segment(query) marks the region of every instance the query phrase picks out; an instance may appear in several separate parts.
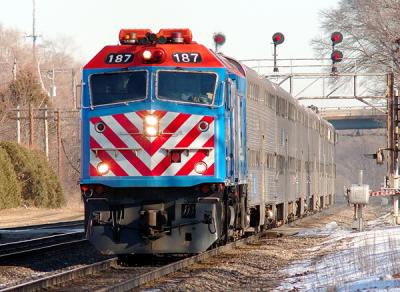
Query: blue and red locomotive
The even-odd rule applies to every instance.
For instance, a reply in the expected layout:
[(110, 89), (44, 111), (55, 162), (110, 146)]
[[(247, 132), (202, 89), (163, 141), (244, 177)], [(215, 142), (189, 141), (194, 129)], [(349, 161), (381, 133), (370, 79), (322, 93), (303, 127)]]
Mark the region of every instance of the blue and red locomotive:
[(156, 34), (147, 29), (122, 29), (119, 35), (120, 45), (105, 46), (83, 69), (81, 188), (85, 206), (86, 237), (101, 251), (112, 254), (197, 253), (241, 235), (246, 229), (257, 231), (269, 225), (276, 225), (331, 204), (334, 198), (334, 128), (315, 114), (299, 105), (290, 95), (235, 60), (214, 52), (195, 42), (189, 29), (162, 29)]

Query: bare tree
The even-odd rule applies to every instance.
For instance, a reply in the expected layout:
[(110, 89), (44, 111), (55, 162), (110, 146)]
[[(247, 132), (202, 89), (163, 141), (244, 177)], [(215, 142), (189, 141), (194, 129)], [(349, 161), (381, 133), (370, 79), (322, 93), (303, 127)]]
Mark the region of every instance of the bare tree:
[[(347, 72), (364, 71), (371, 72), (394, 72), (398, 77), (400, 72), (400, 0), (340, 0), (336, 9), (325, 10), (321, 12), (321, 27), (325, 34), (324, 38), (316, 38), (311, 42), (318, 55), (329, 55), (331, 51), (330, 34), (335, 31), (339, 31), (344, 35), (344, 39), (342, 43), (338, 45), (338, 49), (342, 50), (345, 57), (343, 61), (340, 65), (340, 72)], [(371, 82), (371, 76), (362, 83), (370, 93), (384, 92), (385, 88), (382, 82)]]
[[(49, 93), (52, 86), (57, 86), (56, 96), (51, 98), (51, 103), (54, 107), (61, 108), (71, 108), (74, 104), (73, 96), (74, 83), (78, 83), (79, 77), (79, 69), (81, 65), (74, 59), (73, 54), (75, 49), (73, 40), (67, 37), (61, 37), (55, 40), (49, 40), (44, 38), (37, 44), (36, 51), (39, 64), (40, 78), (37, 79), (42, 81), (44, 89)], [(33, 62), (31, 44), (27, 41), (25, 36), (22, 32), (15, 29), (6, 28), (0, 25), (0, 91), (3, 95), (9, 93), (9, 84), (15, 79), (16, 75), (14, 71), (17, 66), (17, 72), (38, 72), (37, 66)], [(12, 99), (12, 96), (7, 99)]]
[[(368, 70), (372, 66), (387, 71), (389, 67), (396, 72), (400, 72), (400, 20), (398, 16), (400, 13), (400, 1), (396, 0), (341, 0), (337, 9), (321, 11), (321, 27), (328, 36), (334, 31), (339, 31), (343, 33), (345, 37), (341, 47), (349, 58), (357, 58), (358, 61), (357, 66)], [(312, 43), (318, 52), (327, 53), (330, 49), (330, 43), (315, 39)]]

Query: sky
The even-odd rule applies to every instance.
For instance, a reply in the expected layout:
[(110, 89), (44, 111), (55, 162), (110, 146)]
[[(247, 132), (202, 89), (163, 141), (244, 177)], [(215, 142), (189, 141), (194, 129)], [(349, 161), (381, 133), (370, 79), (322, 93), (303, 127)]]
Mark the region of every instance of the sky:
[[(282, 32), (285, 36), (285, 42), (279, 46), (278, 54), (280, 58), (306, 57), (313, 57), (313, 52), (309, 41), (314, 37), (320, 37), (322, 33), (319, 28), (319, 11), (336, 7), (338, 0), (203, 0), (196, 1), (186, 0), (153, 0), (149, 1), (123, 0), (36, 0), (36, 25), (37, 33), (46, 39), (69, 38), (73, 43), (75, 57), (83, 63), (89, 61), (103, 46), (118, 43), (118, 33), (121, 28), (149, 28), (156, 32), (161, 28), (167, 28), (186, 27), (192, 30), (194, 40), (209, 47), (213, 47), (212, 36), (214, 32), (223, 32), (226, 36), (226, 42), (221, 51), (237, 59), (271, 58), (272, 54), (271, 36), (276, 32)], [(28, 34), (32, 34), (32, 0), (0, 0), (1, 5), (0, 14), (0, 23), (6, 27), (16, 28)]]

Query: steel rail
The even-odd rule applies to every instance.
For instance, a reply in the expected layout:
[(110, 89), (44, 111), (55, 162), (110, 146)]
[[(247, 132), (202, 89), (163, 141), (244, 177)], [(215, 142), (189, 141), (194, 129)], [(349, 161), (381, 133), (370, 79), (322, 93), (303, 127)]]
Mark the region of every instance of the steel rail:
[(68, 227), (78, 226), (82, 226), (83, 228), (84, 222), (83, 220), (75, 220), (73, 221), (66, 221), (51, 223), (44, 224), (30, 225), (11, 227), (0, 228), (0, 230), (19, 230), (38, 229), (50, 229)]
[(13, 257), (21, 256), (42, 251), (61, 247), (79, 243), (86, 241), (84, 237), (84, 232), (72, 232), (70, 233), (60, 234), (32, 239), (13, 242), (2, 244), (0, 246), (0, 260), (2, 260)]
[(29, 292), (49, 288), (56, 285), (65, 283), (81, 277), (89, 275), (100, 272), (112, 266), (117, 264), (117, 258), (112, 258), (107, 260), (106, 260), (89, 265), (83, 267), (79, 267), (71, 270), (48, 276), (43, 278), (31, 281), (7, 288), (1, 289), (0, 292), (13, 291)]

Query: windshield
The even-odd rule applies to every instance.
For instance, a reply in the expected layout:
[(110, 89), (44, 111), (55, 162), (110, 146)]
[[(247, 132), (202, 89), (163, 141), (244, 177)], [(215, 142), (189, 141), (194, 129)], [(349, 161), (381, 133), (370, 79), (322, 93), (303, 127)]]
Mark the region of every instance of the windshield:
[(90, 80), (90, 86), (92, 98), (92, 105), (99, 105), (131, 101), (146, 99), (147, 94), (146, 90), (147, 86), (147, 71), (135, 71), (133, 72), (126, 72), (95, 74), (91, 75)]
[(158, 85), (157, 96), (159, 99), (183, 102), (206, 104), (212, 104), (214, 100), (215, 90), (217, 75), (213, 73), (199, 72), (164, 71), (158, 71)]

